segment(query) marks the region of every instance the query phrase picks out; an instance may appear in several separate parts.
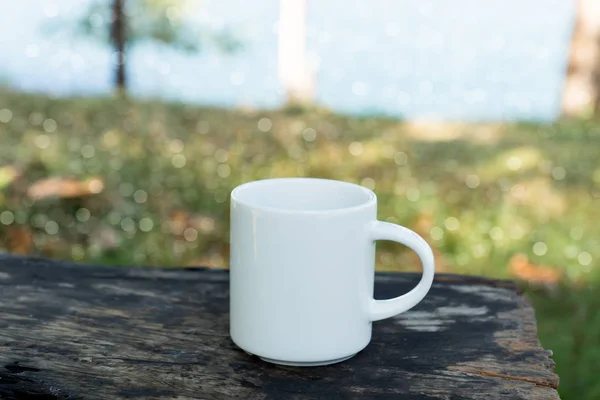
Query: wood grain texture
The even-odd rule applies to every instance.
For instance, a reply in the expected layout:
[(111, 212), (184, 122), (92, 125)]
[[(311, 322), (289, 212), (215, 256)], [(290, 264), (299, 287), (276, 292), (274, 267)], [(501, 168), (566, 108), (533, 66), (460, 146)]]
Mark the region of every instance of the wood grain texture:
[[(450, 275), (439, 275), (429, 295), (414, 309), (397, 317), (374, 323), (373, 340), (367, 348), (351, 360), (332, 366), (309, 368), (284, 367), (267, 364), (241, 351), (231, 342), (228, 332), (228, 272), (223, 270), (95, 267), (0, 255), (0, 399), (180, 399), (468, 399), (557, 399), (558, 378), (553, 372), (552, 354), (540, 347), (532, 308), (511, 282)], [(378, 274), (376, 278), (376, 298), (394, 297), (414, 286), (420, 276), (413, 274)]]

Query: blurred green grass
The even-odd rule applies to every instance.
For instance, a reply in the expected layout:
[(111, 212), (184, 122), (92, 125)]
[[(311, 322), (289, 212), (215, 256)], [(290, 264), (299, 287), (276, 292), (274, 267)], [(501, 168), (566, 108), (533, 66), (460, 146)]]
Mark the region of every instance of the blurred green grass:
[[(414, 229), (435, 247), (439, 271), (502, 277), (543, 278), (562, 283), (530, 292), (539, 319), (541, 343), (554, 350), (563, 398), (591, 399), (600, 397), (600, 382), (596, 380), (595, 367), (600, 348), (600, 315), (595, 291), (600, 255), (600, 124), (593, 121), (564, 121), (549, 125), (523, 124), (413, 124), (382, 117), (356, 118), (333, 114), (325, 110), (227, 110), (154, 102), (136, 102), (120, 99), (53, 99), (43, 96), (1, 91), (0, 96), (0, 234), (6, 250), (95, 263), (161, 265), (228, 265), (228, 195), (233, 186), (251, 180), (282, 176), (311, 176), (345, 180), (373, 188), (379, 197), (379, 217)], [(69, 198), (51, 197), (35, 200), (27, 189), (34, 182), (50, 177), (75, 180), (82, 195)], [(413, 270), (419, 267), (414, 255), (399, 246), (385, 242), (378, 246), (377, 265), (378, 270)], [(527, 262), (515, 263), (515, 254)]]

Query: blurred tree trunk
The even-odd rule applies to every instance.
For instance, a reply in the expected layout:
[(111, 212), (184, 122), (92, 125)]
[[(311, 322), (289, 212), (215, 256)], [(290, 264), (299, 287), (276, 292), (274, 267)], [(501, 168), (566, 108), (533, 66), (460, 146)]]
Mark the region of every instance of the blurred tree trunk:
[(125, 64), (125, 54), (127, 38), (126, 27), (126, 17), (124, 13), (124, 0), (113, 0), (112, 11), (111, 41), (114, 50), (115, 64), (116, 65), (114, 83), (117, 90), (120, 94), (126, 94), (127, 84)]
[(562, 115), (575, 117), (588, 116), (599, 111), (600, 105), (600, 0), (577, 0), (577, 16), (570, 49), (570, 56), (562, 103)]
[(308, 64), (306, 46), (306, 24), (307, 14), (306, 0), (280, 0), (279, 32), (279, 76), (287, 96), (288, 103), (295, 104), (309, 104), (313, 102), (314, 86), (314, 82), (312, 72)]

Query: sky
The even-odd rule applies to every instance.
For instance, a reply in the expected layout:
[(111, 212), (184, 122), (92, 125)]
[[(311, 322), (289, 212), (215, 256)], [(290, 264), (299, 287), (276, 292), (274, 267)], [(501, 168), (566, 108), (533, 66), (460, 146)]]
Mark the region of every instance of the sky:
[[(483, 2), (479, 0), (376, 0), (369, 2), (357, 0), (330, 0), (318, 2), (308, 0), (308, 50), (316, 81), (316, 102), (335, 111), (357, 115), (383, 114), (402, 118), (456, 120), (528, 120), (551, 121), (558, 114), (575, 12), (573, 2), (561, 0), (507, 0), (500, 2)], [(230, 29), (243, 43), (242, 51), (229, 55), (210, 49), (191, 56), (153, 45), (136, 46), (127, 58), (132, 94), (142, 98), (159, 98), (224, 107), (247, 106), (270, 108), (280, 106), (284, 98), (277, 71), (277, 37), (278, 1), (206, 0), (189, 18), (191, 23)], [(17, 7), (10, 0), (0, 0), (0, 82), (21, 90), (45, 92), (63, 96), (108, 94), (111, 88), (112, 70), (111, 50), (103, 44), (72, 34), (73, 21), (86, 10), (89, 0), (20, 0)]]

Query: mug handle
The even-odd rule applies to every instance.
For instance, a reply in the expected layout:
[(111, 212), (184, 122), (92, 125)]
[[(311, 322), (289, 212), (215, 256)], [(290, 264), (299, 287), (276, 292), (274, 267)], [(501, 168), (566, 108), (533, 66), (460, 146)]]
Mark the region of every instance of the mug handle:
[(397, 315), (411, 309), (423, 299), (432, 285), (435, 271), (434, 258), (432, 250), (425, 240), (416, 233), (404, 227), (391, 223), (379, 221), (374, 221), (369, 228), (369, 237), (371, 241), (382, 240), (388, 240), (400, 243), (415, 251), (421, 260), (423, 267), (423, 272), (421, 280), (412, 290), (405, 294), (395, 298), (384, 300), (378, 300), (372, 299), (369, 309), (369, 313), (371, 321), (377, 321)]

